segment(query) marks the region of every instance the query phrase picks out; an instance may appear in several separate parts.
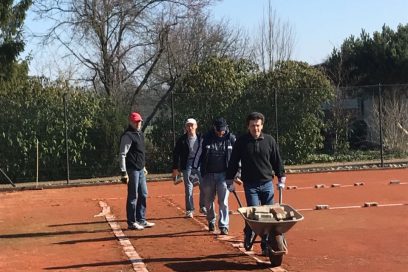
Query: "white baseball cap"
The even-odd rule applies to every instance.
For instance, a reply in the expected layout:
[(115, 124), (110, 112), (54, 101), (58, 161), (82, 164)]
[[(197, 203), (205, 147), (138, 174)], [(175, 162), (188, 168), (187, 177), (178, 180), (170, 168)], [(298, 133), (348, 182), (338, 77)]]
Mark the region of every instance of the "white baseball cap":
[(185, 125), (190, 124), (197, 124), (197, 121), (196, 120), (192, 118), (188, 118), (186, 121)]

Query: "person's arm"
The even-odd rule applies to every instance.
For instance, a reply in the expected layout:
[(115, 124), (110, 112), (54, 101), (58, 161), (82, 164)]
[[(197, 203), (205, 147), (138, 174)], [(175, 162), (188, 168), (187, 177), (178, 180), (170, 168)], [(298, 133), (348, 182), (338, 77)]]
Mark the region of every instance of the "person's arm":
[(272, 147), (271, 162), (271, 164), (276, 175), (278, 180), (277, 187), (279, 189), (284, 189), (286, 184), (286, 179), (283, 161), (282, 161), (279, 150), (278, 146), (275, 141), (274, 142), (272, 138), (273, 149)]
[(241, 151), (240, 142), (239, 140), (234, 143), (231, 155), (226, 173), (226, 180), (232, 180), (234, 179), (239, 167), (239, 163), (241, 159)]
[(181, 138), (179, 138), (176, 142), (176, 144), (173, 151), (173, 157), (172, 172), (172, 176), (175, 177), (179, 175), (179, 164), (181, 151), (182, 143)]
[(126, 172), (126, 156), (131, 146), (132, 142), (130, 137), (126, 134), (124, 134), (121, 139), (120, 145), (119, 160), (119, 165), (121, 172)]
[(206, 139), (202, 136), (199, 136), (197, 140), (198, 140), (198, 146), (196, 151), (195, 154), (192, 164), (192, 168), (194, 169), (198, 169), (200, 167), (201, 163), (202, 156), (204, 152), (203, 153), (204, 149), (202, 148), (204, 148), (203, 143), (204, 145), (204, 139)]
[(121, 173), (121, 180), (123, 183), (127, 183), (128, 179), (128, 176), (126, 170), (126, 156), (131, 146), (132, 142), (131, 138), (126, 134), (124, 134), (121, 138), (119, 154), (119, 166)]

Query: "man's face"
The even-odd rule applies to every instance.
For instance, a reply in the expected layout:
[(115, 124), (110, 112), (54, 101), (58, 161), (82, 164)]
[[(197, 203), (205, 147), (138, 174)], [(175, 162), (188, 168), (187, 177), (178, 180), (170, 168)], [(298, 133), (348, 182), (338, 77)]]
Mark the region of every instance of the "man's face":
[(225, 134), (225, 129), (224, 131), (220, 130), (217, 130), (215, 127), (214, 131), (215, 129), (215, 134), (219, 137), (223, 137)]
[(256, 119), (258, 120), (250, 120), (249, 122), (248, 129), (251, 135), (256, 139), (260, 137), (263, 128), (263, 124), (261, 119)]
[(190, 136), (194, 136), (196, 133), (197, 128), (197, 124), (193, 124), (190, 123), (186, 124), (185, 128), (188, 135)]
[(142, 126), (142, 121), (135, 122), (131, 121), (130, 123), (134, 129), (140, 130)]

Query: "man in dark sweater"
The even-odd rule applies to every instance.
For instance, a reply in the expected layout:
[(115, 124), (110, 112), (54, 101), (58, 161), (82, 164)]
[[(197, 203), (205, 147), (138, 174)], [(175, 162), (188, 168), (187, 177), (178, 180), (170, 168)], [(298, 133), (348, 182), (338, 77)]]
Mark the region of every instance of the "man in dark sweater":
[(125, 132), (121, 135), (119, 160), (121, 173), (121, 179), (123, 183), (127, 183), (128, 189), (126, 207), (128, 229), (141, 230), (145, 228), (154, 226), (155, 223), (146, 221), (146, 211), (147, 187), (145, 172), (145, 150), (144, 135), (141, 129), (143, 119), (140, 114), (136, 112), (132, 112), (129, 116), (129, 125)]
[[(249, 132), (238, 138), (234, 145), (226, 175), (227, 182), (230, 191), (234, 190), (233, 180), (239, 168), (239, 162), (241, 162), (241, 178), (243, 182), (247, 206), (269, 205), (273, 204), (274, 190), (272, 181), (275, 174), (278, 178), (278, 187), (284, 188), (286, 178), (283, 163), (275, 139), (270, 135), (262, 132), (264, 121), (264, 115), (258, 112), (252, 112), (247, 117), (246, 122)], [(244, 238), (245, 248), (248, 248), (255, 234), (252, 231), (250, 227), (246, 224), (244, 230)], [(266, 240), (266, 236), (262, 238), (261, 246), (263, 255), (267, 253)]]

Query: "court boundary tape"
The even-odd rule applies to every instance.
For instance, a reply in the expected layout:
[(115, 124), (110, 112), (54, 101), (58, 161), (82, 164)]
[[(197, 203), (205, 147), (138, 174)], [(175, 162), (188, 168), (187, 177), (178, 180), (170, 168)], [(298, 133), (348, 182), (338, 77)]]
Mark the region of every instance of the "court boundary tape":
[(124, 233), (121, 228), (119, 223), (117, 223), (116, 218), (111, 212), (110, 206), (104, 201), (99, 201), (99, 205), (102, 209), (101, 213), (94, 216), (96, 217), (103, 216), (106, 220), (110, 226), (115, 236), (122, 247), (123, 250), (132, 265), (134, 271), (139, 272), (149, 272), (143, 260), (137, 252), (126, 235)]
[[(271, 264), (269, 263), (271, 262), (262, 260), (256, 256), (254, 251), (246, 251), (243, 245), (243, 241), (242, 240), (238, 240), (236, 236), (226, 235), (219, 235), (219, 231), (215, 231), (217, 232), (209, 232), (214, 235), (217, 240), (229, 243), (233, 248), (236, 248), (243, 253), (256, 261), (256, 263), (261, 264)], [(182, 208), (177, 204), (168, 198), (169, 194), (165, 196), (158, 196), (158, 198), (164, 199), (168, 204), (174, 207), (179, 210), (185, 214), (185, 210)], [(199, 220), (195, 217), (191, 218), (188, 219), (192, 220), (201, 226), (202, 230), (204, 230), (209, 231), (208, 226)], [(277, 272), (287, 272), (287, 270), (282, 267), (267, 267), (270, 271)], [(238, 243), (234, 243), (233, 241), (237, 241), (237, 240), (242, 242)], [(199, 216), (202, 217), (204, 216)]]

